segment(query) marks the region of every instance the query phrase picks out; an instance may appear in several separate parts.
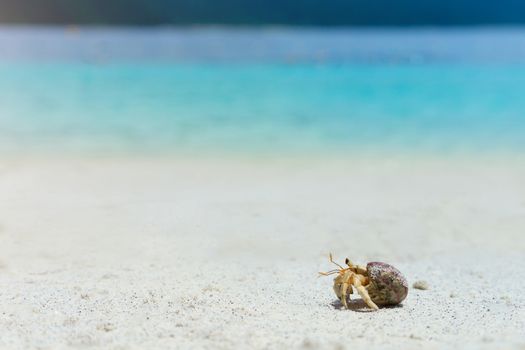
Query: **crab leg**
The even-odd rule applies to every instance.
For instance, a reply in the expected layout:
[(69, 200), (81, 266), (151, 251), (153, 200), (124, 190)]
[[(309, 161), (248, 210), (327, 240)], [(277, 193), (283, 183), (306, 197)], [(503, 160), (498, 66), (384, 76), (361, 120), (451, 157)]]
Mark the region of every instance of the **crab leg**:
[(348, 309), (347, 300), (347, 290), (349, 286), (350, 285), (346, 282), (341, 285), (341, 294), (340, 298), (341, 302), (346, 309)]
[(378, 306), (372, 301), (368, 293), (368, 292), (364, 286), (362, 286), (361, 282), (358, 278), (354, 278), (353, 280), (353, 284), (364, 301), (370, 308), (374, 310), (378, 310)]

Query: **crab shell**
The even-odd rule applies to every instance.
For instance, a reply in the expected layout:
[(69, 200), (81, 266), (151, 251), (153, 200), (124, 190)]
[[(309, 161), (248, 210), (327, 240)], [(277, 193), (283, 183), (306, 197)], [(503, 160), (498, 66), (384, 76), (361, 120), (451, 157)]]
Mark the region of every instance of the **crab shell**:
[(407, 281), (400, 271), (388, 264), (381, 262), (369, 262), (366, 267), (369, 279), (369, 285), (367, 286), (367, 290), (373, 302), (380, 306), (393, 305), (399, 304), (406, 298), (408, 291), (408, 285)]

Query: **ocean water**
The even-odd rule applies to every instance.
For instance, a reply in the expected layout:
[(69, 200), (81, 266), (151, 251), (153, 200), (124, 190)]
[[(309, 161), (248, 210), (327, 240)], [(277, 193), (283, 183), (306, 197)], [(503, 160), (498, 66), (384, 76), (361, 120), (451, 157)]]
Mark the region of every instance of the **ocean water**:
[(525, 148), (525, 29), (367, 29), (323, 29), (133, 28), (56, 28), (0, 27), (0, 153), (21, 152), (295, 152), (522, 152)]

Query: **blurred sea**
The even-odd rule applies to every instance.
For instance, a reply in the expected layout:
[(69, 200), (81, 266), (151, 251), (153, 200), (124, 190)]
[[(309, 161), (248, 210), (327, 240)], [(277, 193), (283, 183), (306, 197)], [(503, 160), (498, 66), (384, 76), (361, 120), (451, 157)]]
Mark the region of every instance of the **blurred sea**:
[(210, 151), (253, 152), (345, 152), (349, 151), (394, 152), (521, 152), (525, 149), (525, 28), (439, 29), (308, 29), (148, 28), (66, 28), (0, 27), (0, 153), (21, 152), (176, 152)]

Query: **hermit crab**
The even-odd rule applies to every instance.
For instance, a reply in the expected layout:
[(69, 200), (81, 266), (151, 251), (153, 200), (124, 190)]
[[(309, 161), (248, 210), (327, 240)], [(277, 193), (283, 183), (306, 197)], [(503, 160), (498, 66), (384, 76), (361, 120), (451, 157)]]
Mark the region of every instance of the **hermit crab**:
[(367, 305), (367, 306), (376, 311), (379, 306), (395, 305), (400, 303), (406, 298), (408, 291), (408, 284), (404, 276), (394, 267), (388, 264), (381, 262), (369, 262), (366, 267), (355, 265), (347, 258), (344, 263), (349, 267), (343, 267), (334, 261), (331, 253), (329, 259), (331, 263), (335, 264), (339, 268), (326, 272), (320, 272), (319, 274), (325, 276), (336, 274), (338, 275), (334, 280), (333, 288), (336, 295), (340, 300), (344, 307), (348, 309), (348, 303), (354, 287)]

